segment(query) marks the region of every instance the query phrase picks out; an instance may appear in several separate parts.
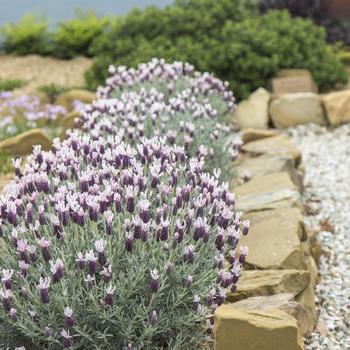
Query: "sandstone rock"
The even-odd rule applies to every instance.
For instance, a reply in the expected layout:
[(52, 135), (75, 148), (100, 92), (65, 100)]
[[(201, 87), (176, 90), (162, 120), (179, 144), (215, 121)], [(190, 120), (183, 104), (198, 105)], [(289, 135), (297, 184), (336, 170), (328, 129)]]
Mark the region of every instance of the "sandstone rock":
[(302, 209), (302, 204), (300, 194), (287, 173), (279, 172), (278, 173), (270, 174), (254, 178), (250, 181), (240, 186), (235, 187), (235, 193), (237, 197), (237, 209), (246, 212), (282, 208), (298, 207), (298, 208)]
[(242, 135), (241, 137), (243, 142), (245, 143), (258, 140), (261, 139), (274, 136), (279, 135), (278, 131), (274, 129), (260, 129), (248, 128), (243, 130)]
[(282, 311), (292, 316), (297, 320), (298, 328), (301, 334), (304, 335), (312, 330), (312, 320), (309, 319), (309, 314), (304, 307), (304, 306), (297, 302), (292, 294), (285, 293), (283, 294), (279, 294), (268, 296), (253, 297), (234, 303), (227, 304), (227, 307), (229, 307), (247, 310), (265, 310), (274, 309)]
[(65, 116), (61, 122), (62, 130), (60, 134), (60, 139), (62, 140), (66, 138), (67, 134), (66, 135), (67, 130), (75, 128), (79, 127), (78, 126), (77, 120), (79, 119), (80, 115), (80, 113), (78, 112), (71, 112), (66, 117)]
[(284, 156), (275, 156), (267, 154), (257, 157), (244, 157), (241, 161), (236, 167), (239, 177), (243, 177), (247, 173), (253, 178), (273, 173), (280, 172), (287, 172), (294, 184), (298, 187), (299, 191), (302, 191), (302, 180), (300, 175), (295, 166), (294, 160), (292, 158)]
[(271, 217), (260, 222), (252, 224), (248, 235), (241, 240), (241, 244), (249, 246), (249, 253), (246, 259), (246, 267), (256, 269), (306, 269), (306, 263), (300, 240), (302, 236), (303, 227), (297, 217), (292, 216), (294, 212), (288, 212), (292, 215), (279, 216)]
[(313, 284), (309, 284), (300, 294), (296, 296), (296, 300), (301, 304), (302, 304), (308, 313), (308, 316), (311, 321), (310, 322), (312, 330), (315, 326), (317, 321), (317, 313), (315, 301), (315, 292)]
[(321, 103), (321, 99), (318, 94), (304, 92), (306, 93), (296, 93), (283, 95), (272, 101), (270, 108), (271, 119), (275, 127), (280, 128), (285, 128), (301, 124), (313, 123), (322, 125), (326, 123), (326, 121)]
[(12, 155), (25, 155), (31, 153), (34, 145), (41, 145), (43, 150), (49, 150), (51, 147), (51, 142), (44, 132), (40, 129), (32, 129), (16, 136), (12, 137), (0, 142), (0, 150), (6, 150)]
[(329, 93), (323, 96), (322, 99), (326, 112), (327, 117), (329, 121), (332, 126), (337, 126), (343, 123), (350, 122), (350, 89)]
[(263, 88), (260, 88), (251, 94), (248, 100), (243, 101), (239, 103), (235, 112), (234, 115), (239, 127), (243, 129), (246, 128), (256, 128), (267, 129), (269, 120), (268, 112), (268, 108), (270, 99), (270, 95), (268, 91)]
[(238, 284), (238, 290), (234, 293), (228, 292), (227, 300), (231, 302), (237, 301), (255, 296), (266, 296), (275, 294), (288, 293), (292, 294), (295, 296), (300, 295), (301, 292), (306, 289), (310, 282), (310, 274), (308, 271), (298, 270), (244, 270)]
[(279, 310), (267, 310), (263, 311), (255, 310), (244, 310), (234, 309), (227, 305), (222, 305), (215, 313), (215, 336), (216, 350), (303, 350), (302, 340), (298, 332), (296, 320), (291, 316)]
[(306, 69), (282, 69), (278, 71), (276, 76), (280, 78), (285, 77), (307, 77), (312, 78), (312, 75), (310, 71)]
[(84, 103), (90, 103), (94, 100), (96, 99), (96, 94), (90, 91), (81, 89), (74, 89), (63, 93), (59, 95), (55, 101), (55, 104), (61, 105), (65, 107), (68, 111), (71, 111), (73, 106), (72, 107), (72, 102), (76, 100), (80, 101)]
[(76, 119), (80, 117), (80, 113), (78, 112), (72, 112), (63, 118), (63, 119), (61, 123), (61, 126), (66, 130), (74, 128), (76, 125)]
[(308, 239), (308, 237), (304, 225), (304, 217), (299, 208), (282, 208), (280, 209), (268, 210), (255, 212), (245, 213), (243, 214), (243, 218), (250, 221), (251, 226), (260, 222), (274, 218), (279, 217), (284, 220), (289, 220), (292, 218), (297, 221), (301, 228), (300, 233), (299, 239), (304, 242)]
[(277, 155), (282, 155), (288, 157), (292, 157), (295, 161), (297, 167), (301, 162), (301, 153), (299, 149), (295, 146), (287, 136), (283, 135), (279, 135), (277, 136), (271, 137), (247, 143), (242, 146), (242, 151), (249, 154), (254, 155), (258, 155), (267, 154), (276, 156)]
[(307, 230), (306, 232), (307, 234), (309, 246), (309, 250), (311, 255), (313, 258), (317, 266), (319, 266), (320, 258), (322, 254), (322, 247), (320, 242), (317, 238), (317, 232), (314, 230)]
[(273, 93), (279, 95), (289, 93), (306, 92), (310, 92), (317, 93), (318, 89), (317, 85), (314, 80), (310, 71), (303, 69), (283, 69), (278, 72), (277, 77), (271, 80), (271, 86)]

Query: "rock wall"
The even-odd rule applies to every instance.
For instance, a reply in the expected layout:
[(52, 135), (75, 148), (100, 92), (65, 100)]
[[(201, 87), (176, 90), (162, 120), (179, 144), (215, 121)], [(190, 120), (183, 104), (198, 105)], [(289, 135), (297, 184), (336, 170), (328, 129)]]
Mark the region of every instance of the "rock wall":
[(318, 243), (315, 238), (307, 234), (303, 221), (303, 205), (301, 197), (302, 188), (301, 153), (292, 143), (288, 137), (264, 130), (249, 130), (243, 132), (243, 139), (250, 140), (243, 147), (243, 153), (238, 165), (238, 171), (245, 183), (231, 183), (237, 198), (237, 207), (244, 212), (244, 216), (251, 221), (250, 234), (241, 242), (249, 247), (245, 269), (239, 282), (237, 292), (229, 295), (227, 302), (216, 311), (215, 331), (216, 350), (299, 350), (304, 348), (302, 337), (314, 329), (316, 321), (316, 312), (314, 291), (318, 273), (317, 266), (320, 251)]

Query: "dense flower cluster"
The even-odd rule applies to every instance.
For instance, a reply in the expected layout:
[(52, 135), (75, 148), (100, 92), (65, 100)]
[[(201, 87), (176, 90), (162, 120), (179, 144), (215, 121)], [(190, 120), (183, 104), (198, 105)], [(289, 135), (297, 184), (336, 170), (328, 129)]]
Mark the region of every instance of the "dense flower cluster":
[(10, 92), (2, 92), (0, 95), (0, 113), (1, 117), (0, 122), (0, 140), (1, 140), (32, 128), (41, 127), (46, 127), (53, 128), (57, 127), (57, 122), (60, 118), (64, 117), (67, 113), (66, 109), (62, 106), (49, 104), (42, 105), (40, 99), (36, 96), (22, 95), (17, 97)]
[(177, 98), (179, 94), (185, 93), (194, 97), (203, 99), (203, 103), (210, 103), (217, 111), (217, 116), (220, 118), (224, 117), (228, 112), (232, 112), (235, 107), (235, 100), (232, 91), (228, 90), (228, 82), (224, 82), (213, 75), (206, 72), (202, 73), (196, 72), (193, 66), (187, 63), (180, 62), (166, 63), (165, 60), (154, 58), (150, 62), (139, 64), (137, 69), (121, 66), (117, 68), (112, 65), (108, 68), (111, 75), (106, 81), (106, 86), (98, 88), (98, 96), (101, 98), (119, 97), (121, 93), (128, 91), (132, 91), (136, 92), (142, 89), (147, 89), (155, 88), (162, 93), (168, 98), (173, 97)]
[[(110, 68), (112, 75), (106, 87), (99, 89), (100, 99), (88, 106), (74, 101), (73, 109), (81, 114), (79, 123), (82, 130), (69, 131), (66, 141), (54, 140), (52, 150), (46, 153), (37, 145), (23, 167), (19, 159), (14, 161), (16, 177), (0, 200), (0, 236), (2, 240), (0, 259), (0, 298), (3, 307), (0, 311), (0, 345), (31, 349), (97, 349), (158, 350), (162, 349), (199, 348), (212, 332), (214, 310), (225, 301), (227, 291), (234, 292), (247, 254), (247, 248), (238, 246), (241, 236), (248, 233), (249, 223), (241, 220), (241, 214), (235, 211), (235, 197), (229, 191), (228, 183), (220, 180), (230, 178), (232, 165), (241, 143), (233, 140), (225, 119), (234, 106), (233, 94), (226, 90), (226, 84), (208, 74), (195, 73), (191, 65), (180, 63), (167, 64), (162, 60), (154, 60), (135, 69)], [(35, 100), (25, 114), (33, 122), (41, 119), (41, 114), (28, 112), (37, 108)], [(54, 122), (54, 106), (50, 106), (44, 115)]]
[(203, 161), (196, 158), (188, 159), (183, 146), (169, 146), (163, 138), (141, 139), (134, 149), (117, 135), (92, 136), (73, 131), (65, 142), (55, 140), (52, 151), (44, 152), (37, 146), (22, 170), (19, 161), (14, 162), (17, 176), (0, 201), (1, 232), (3, 249), (0, 258), (2, 287), (0, 291), (3, 307), (0, 314), (2, 326), (6, 325), (14, 338), (34, 347), (56, 349), (154, 349), (197, 348), (202, 320), (209, 315), (211, 328), (213, 324), (212, 312), (224, 301), (227, 290), (235, 291), (247, 250), (237, 248), (240, 237), (248, 231), (248, 222), (241, 222), (240, 213), (235, 212), (235, 197), (228, 190), (228, 185), (218, 182), (219, 170), (212, 175), (203, 171)]
[(233, 137), (229, 126), (218, 121), (218, 112), (209, 102), (205, 103), (199, 98), (186, 89), (175, 97), (165, 98), (164, 94), (152, 87), (149, 91), (142, 87), (139, 92), (124, 92), (119, 98), (99, 99), (86, 108), (82, 115), (82, 128), (94, 137), (110, 135), (119, 135), (125, 141), (131, 144), (136, 144), (141, 137), (165, 136), (169, 145), (183, 145), (188, 156), (201, 158), (205, 159), (205, 169), (212, 173), (215, 168), (221, 168), (224, 179), (230, 179), (233, 175), (233, 162), (236, 158), (240, 144), (240, 140)]

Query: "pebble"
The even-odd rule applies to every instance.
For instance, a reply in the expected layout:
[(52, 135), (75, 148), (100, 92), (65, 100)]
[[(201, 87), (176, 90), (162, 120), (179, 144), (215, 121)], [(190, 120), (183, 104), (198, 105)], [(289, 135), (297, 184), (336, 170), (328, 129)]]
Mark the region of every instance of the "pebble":
[[(320, 282), (316, 289), (316, 300), (319, 312), (319, 325), (316, 329), (305, 341), (305, 350), (350, 350), (350, 124), (345, 125), (333, 130), (316, 125), (311, 124), (291, 128), (287, 131), (294, 142), (302, 151), (305, 168), (305, 190), (303, 196), (305, 204), (312, 205), (313, 210), (305, 216), (305, 223), (308, 228), (324, 227), (319, 223), (326, 219), (334, 228), (334, 232), (321, 231), (318, 236), (324, 251), (320, 264)], [(319, 200), (315, 202), (315, 198)]]

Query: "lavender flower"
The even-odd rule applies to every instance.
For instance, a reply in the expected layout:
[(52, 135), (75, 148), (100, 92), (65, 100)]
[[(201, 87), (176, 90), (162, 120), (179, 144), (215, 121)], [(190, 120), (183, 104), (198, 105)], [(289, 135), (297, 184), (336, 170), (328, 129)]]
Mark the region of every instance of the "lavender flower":
[(156, 323), (158, 320), (158, 314), (156, 310), (153, 310), (151, 314), (151, 323)]
[(41, 302), (44, 304), (48, 304), (50, 301), (49, 293), (48, 290), (50, 286), (51, 279), (49, 278), (44, 278), (40, 277), (39, 283), (37, 287), (38, 287), (40, 294)]
[(85, 260), (83, 254), (80, 252), (78, 252), (77, 256), (76, 261), (78, 265), (79, 269), (82, 269), (80, 270), (84, 269), (85, 265)]
[(112, 225), (114, 214), (109, 210), (108, 210), (104, 212), (105, 221), (106, 231), (106, 232), (108, 235), (112, 235)]
[(96, 271), (96, 263), (97, 259), (93, 251), (91, 250), (85, 254), (85, 259), (87, 262), (89, 274), (92, 276)]
[(70, 307), (66, 307), (64, 310), (65, 322), (67, 326), (71, 328), (72, 327), (75, 325), (75, 321), (73, 317), (73, 311)]
[(9, 311), (9, 314), (12, 319), (12, 320), (17, 321), (17, 310), (15, 308), (11, 308)]
[(89, 289), (91, 289), (92, 288), (94, 283), (95, 283), (95, 277), (94, 277), (89, 274), (88, 274), (85, 280), (85, 282), (86, 282)]
[(2, 272), (2, 276), (1, 281), (3, 282), (5, 289), (11, 290), (13, 286), (12, 278), (14, 271), (12, 270), (3, 269)]
[(156, 293), (158, 291), (159, 287), (159, 277), (158, 272), (155, 268), (154, 270), (151, 270), (151, 285), (150, 283), (152, 293)]
[(107, 256), (106, 258), (105, 248), (107, 243), (105, 240), (101, 239), (95, 242), (95, 247), (98, 252), (98, 260), (100, 264), (100, 265), (104, 266), (107, 262)]
[(40, 239), (38, 243), (41, 250), (41, 251), (44, 261), (49, 262), (51, 260), (51, 256), (49, 248), (51, 244), (51, 242), (42, 238), (43, 239)]
[(8, 313), (11, 309), (12, 306), (11, 305), (12, 291), (9, 289), (0, 289), (0, 295), (2, 299), (3, 305), (3, 307), (6, 313)]
[(70, 335), (68, 330), (67, 332), (64, 328), (61, 333), (61, 335), (63, 338), (63, 344), (64, 348), (70, 348), (72, 344), (72, 340), (71, 342), (72, 337)]
[(49, 261), (51, 266), (50, 268), (52, 275), (52, 280), (55, 284), (56, 283), (64, 276), (64, 267), (63, 263), (61, 259), (57, 259), (56, 262)]
[(113, 305), (114, 299), (113, 301), (113, 296), (116, 288), (111, 285), (109, 285), (106, 289), (106, 294), (105, 301), (106, 305), (110, 305), (109, 306)]

